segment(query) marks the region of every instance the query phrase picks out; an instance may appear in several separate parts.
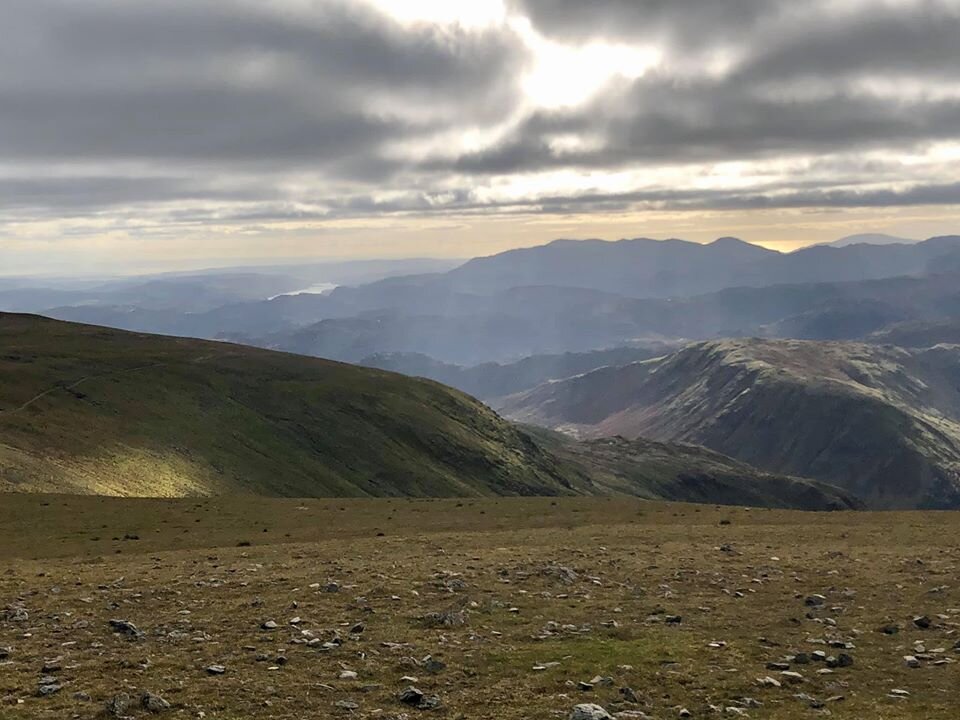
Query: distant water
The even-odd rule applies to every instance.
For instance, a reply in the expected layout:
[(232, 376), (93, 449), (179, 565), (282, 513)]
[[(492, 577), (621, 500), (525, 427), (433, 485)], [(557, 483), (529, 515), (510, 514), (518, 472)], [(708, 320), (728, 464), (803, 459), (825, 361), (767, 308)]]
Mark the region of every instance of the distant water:
[(338, 286), (335, 284), (320, 282), (322, 283), (316, 283), (306, 288), (287, 292), (272, 296), (267, 299), (272, 300), (278, 297), (305, 294), (327, 294)]

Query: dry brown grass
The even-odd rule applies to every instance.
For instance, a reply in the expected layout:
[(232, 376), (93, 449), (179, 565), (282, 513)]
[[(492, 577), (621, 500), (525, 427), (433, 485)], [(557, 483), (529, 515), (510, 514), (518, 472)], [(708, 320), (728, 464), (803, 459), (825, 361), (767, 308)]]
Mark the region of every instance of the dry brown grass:
[[(831, 714), (835, 718), (954, 720), (960, 715), (960, 663), (906, 668), (902, 658), (920, 641), (937, 657), (960, 660), (953, 647), (960, 637), (960, 515), (947, 513), (815, 514), (655, 503), (627, 499), (371, 500), (266, 500), (250, 498), (164, 501), (0, 495), (0, 533), (5, 555), (0, 571), (0, 608), (22, 602), (28, 621), (0, 620), (0, 644), (13, 650), (0, 669), (0, 718), (93, 718), (116, 693), (149, 690), (171, 701), (170, 718), (265, 718), (434, 716), (440, 718), (565, 718), (575, 703), (596, 702), (611, 710), (642, 710), (654, 718), (675, 718), (682, 706), (704, 718), (749, 696), (762, 704), (746, 710), (750, 717), (787, 720)], [(806, 677), (801, 685), (762, 689), (755, 679), (779, 674), (764, 666), (794, 651), (837, 650), (808, 642), (813, 638), (850, 640), (855, 664), (821, 676), (818, 664), (794, 667)], [(408, 674), (422, 691), (439, 694), (444, 706), (431, 712), (408, 709), (396, 700)], [(48, 698), (35, 697), (43, 661), (61, 656), (63, 690)], [(298, 615), (301, 628), (327, 641), (338, 631), (344, 645), (328, 652), (293, 641), (306, 637), (288, 622)], [(135, 643), (112, 633), (107, 620), (119, 618), (136, 623), (146, 636)], [(424, 614), (466, 609), (466, 625), (428, 626)], [(598, 675), (613, 677), (614, 685), (585, 692), (570, 686)], [(843, 695), (819, 711), (795, 696), (801, 692), (822, 700)], [(825, 609), (812, 612), (803, 599), (813, 592), (827, 596)], [(447, 666), (435, 674), (416, 663), (430, 654)], [(549, 622), (577, 627), (538, 640)], [(930, 615), (934, 628), (915, 629), (912, 617)], [(553, 569), (560, 564), (578, 576), (568, 584)], [(632, 687), (641, 703), (624, 702), (620, 687)], [(227, 674), (212, 678), (203, 668), (222, 663)], [(875, 631), (886, 622), (902, 627), (896, 636)], [(895, 687), (911, 693), (905, 700), (887, 697)], [(354, 712), (334, 706), (341, 699), (357, 703)], [(358, 680), (339, 679), (344, 668), (358, 672)], [(281, 626), (273, 632), (259, 629), (270, 618)], [(665, 615), (682, 615), (679, 626), (665, 623)], [(340, 583), (340, 592), (323, 592), (328, 581)], [(361, 621), (366, 629), (352, 638), (349, 629)], [(532, 667), (557, 662), (544, 672)]]

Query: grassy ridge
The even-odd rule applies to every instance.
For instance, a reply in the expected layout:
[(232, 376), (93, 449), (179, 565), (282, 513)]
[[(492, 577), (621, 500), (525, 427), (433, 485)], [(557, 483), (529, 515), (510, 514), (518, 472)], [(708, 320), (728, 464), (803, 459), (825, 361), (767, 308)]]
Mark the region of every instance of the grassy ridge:
[(579, 473), (540, 449), (529, 437), (468, 396), (435, 383), (332, 362), (219, 343), (152, 336), (64, 323), (31, 316), (0, 314), (0, 490), (167, 497), (232, 492), (293, 496), (561, 494), (575, 492), (585, 479)]

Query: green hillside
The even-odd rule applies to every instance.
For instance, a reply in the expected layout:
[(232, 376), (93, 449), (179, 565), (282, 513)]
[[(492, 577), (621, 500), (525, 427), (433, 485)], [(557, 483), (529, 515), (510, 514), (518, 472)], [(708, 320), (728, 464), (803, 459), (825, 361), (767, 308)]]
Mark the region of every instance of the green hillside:
[(22, 315), (0, 315), (0, 490), (168, 497), (239, 492), (279, 496), (413, 496), (569, 494), (579, 492), (584, 476), (543, 450), (524, 433), (469, 396), (433, 382), (350, 365), (220, 343), (143, 335)]

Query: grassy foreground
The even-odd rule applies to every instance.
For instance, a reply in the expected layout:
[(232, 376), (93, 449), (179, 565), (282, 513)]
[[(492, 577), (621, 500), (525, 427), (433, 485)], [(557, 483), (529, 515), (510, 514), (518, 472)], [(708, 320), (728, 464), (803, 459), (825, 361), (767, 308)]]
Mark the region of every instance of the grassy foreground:
[[(952, 720), (960, 715), (960, 585), (960, 515), (949, 513), (807, 513), (658, 503), (624, 498), (409, 500), (290, 500), (251, 498), (157, 500), (0, 494), (0, 649), (0, 718), (92, 718), (102, 715), (107, 700), (123, 692), (135, 701), (125, 715), (148, 716), (135, 704), (144, 689), (171, 703), (160, 717), (241, 719), (327, 717), (566, 718), (576, 703), (598, 703), (611, 712), (642, 712), (652, 718), (676, 718), (685, 707), (694, 717), (810, 718), (814, 717)], [(766, 664), (817, 650), (854, 659), (851, 667), (791, 663), (789, 676)], [(418, 710), (402, 705), (397, 694), (410, 684), (441, 700), (438, 709)], [(132, 621), (144, 635), (134, 640), (113, 632), (108, 620)], [(38, 682), (47, 674), (63, 689), (39, 698)], [(930, 619), (926, 630), (913, 623), (918, 615)], [(919, 667), (907, 667), (904, 655), (917, 656)], [(214, 664), (225, 668), (220, 676), (205, 671)]]

